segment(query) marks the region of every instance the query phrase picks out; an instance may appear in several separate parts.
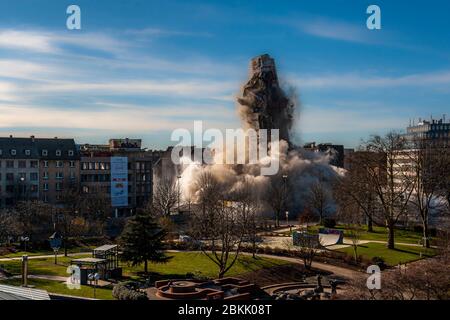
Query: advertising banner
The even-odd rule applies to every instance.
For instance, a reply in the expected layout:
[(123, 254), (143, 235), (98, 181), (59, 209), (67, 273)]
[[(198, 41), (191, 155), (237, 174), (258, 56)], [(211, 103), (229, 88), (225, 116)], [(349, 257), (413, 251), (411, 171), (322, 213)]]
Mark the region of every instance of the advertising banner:
[(128, 157), (111, 157), (111, 194), (111, 203), (112, 207), (121, 207), (128, 206)]

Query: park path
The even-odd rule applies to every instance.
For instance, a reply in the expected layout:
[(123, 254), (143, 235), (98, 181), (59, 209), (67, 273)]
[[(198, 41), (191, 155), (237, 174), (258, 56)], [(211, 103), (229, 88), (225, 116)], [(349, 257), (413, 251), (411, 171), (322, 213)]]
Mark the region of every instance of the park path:
[[(53, 281), (66, 282), (68, 278), (68, 277), (59, 276), (51, 275), (28, 275), (28, 278), (31, 279), (38, 279), (49, 280)], [(19, 275), (16, 275), (11, 278), (20, 278), (23, 276)]]
[[(28, 259), (38, 259), (53, 258), (56, 256), (51, 254), (49, 255), (42, 255), (28, 256)], [(5, 261), (21, 261), (22, 259), (21, 255), (20, 257), (16, 257), (0, 258), (0, 262)], [(72, 257), (73, 256), (87, 255), (91, 255), (93, 253), (91, 252), (81, 252), (79, 253), (70, 253), (66, 256)], [(63, 257), (64, 257), (64, 254), (58, 254), (57, 256), (58, 258)]]
[[(359, 271), (342, 267), (332, 265), (325, 263), (317, 262), (313, 262), (312, 265), (313, 268), (321, 270), (332, 273), (337, 276), (348, 279), (354, 279), (360, 277), (364, 275), (364, 273)], [(299, 264), (303, 265), (303, 261), (298, 258), (288, 257), (275, 255), (265, 254), (257, 254), (258, 257), (264, 257), (273, 259), (277, 259), (285, 261), (292, 263)], [(191, 251), (171, 250), (167, 250), (167, 252), (196, 252), (200, 253), (203, 251)], [(240, 254), (247, 255), (252, 255), (252, 253), (245, 252), (241, 252)]]
[[(364, 276), (364, 273), (356, 270), (346, 268), (319, 262), (314, 262), (313, 260), (312, 267), (313, 268), (332, 273), (337, 276), (348, 279), (353, 279)], [(257, 256), (281, 260), (289, 262), (303, 265), (303, 261), (299, 258), (287, 257), (275, 255), (265, 254), (258, 254)], [(250, 253), (244, 252), (241, 254), (248, 255), (253, 255)]]

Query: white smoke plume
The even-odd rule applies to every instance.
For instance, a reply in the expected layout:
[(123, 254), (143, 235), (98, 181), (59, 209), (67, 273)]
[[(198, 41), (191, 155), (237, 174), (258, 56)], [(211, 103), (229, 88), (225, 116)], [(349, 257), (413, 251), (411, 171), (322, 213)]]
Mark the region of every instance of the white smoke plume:
[[(331, 183), (337, 174), (342, 174), (342, 170), (330, 165), (330, 155), (308, 151), (294, 145), (290, 140), (291, 128), (295, 127), (293, 113), (298, 112), (295, 92), (290, 89), (291, 95), (286, 95), (279, 85), (274, 62), (267, 54), (252, 59), (251, 65), (250, 80), (242, 87), (241, 98), (237, 99), (237, 105), (243, 128), (262, 129), (280, 129), (280, 137), (279, 150), (271, 150), (270, 157), (279, 157), (280, 168), (276, 176), (260, 176), (260, 169), (266, 162), (262, 158), (258, 164), (231, 165), (221, 164), (204, 165), (193, 162), (188, 156), (182, 159), (182, 170), (180, 183), (182, 190), (182, 199), (194, 202), (196, 201), (198, 191), (195, 182), (202, 173), (209, 172), (230, 191), (238, 190), (244, 181), (250, 183), (262, 202), (269, 202), (269, 193), (270, 185), (281, 179), (282, 175), (286, 176), (288, 195), (288, 210), (294, 216), (301, 212), (307, 204), (311, 185), (321, 180), (331, 194)], [(270, 213), (270, 207), (266, 205), (265, 212)], [(223, 154), (217, 153), (214, 157), (223, 157)], [(234, 152), (231, 147), (226, 149)]]

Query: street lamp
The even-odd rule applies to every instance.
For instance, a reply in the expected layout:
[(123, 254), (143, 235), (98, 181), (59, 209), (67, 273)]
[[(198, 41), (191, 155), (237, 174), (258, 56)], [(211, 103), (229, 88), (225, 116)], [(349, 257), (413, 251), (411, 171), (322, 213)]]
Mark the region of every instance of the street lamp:
[(27, 242), (30, 240), (29, 237), (25, 236), (21, 236), (20, 239), (24, 244), (24, 252), (27, 252)]
[(177, 189), (178, 187), (177, 194), (178, 210), (179, 214), (180, 212), (180, 183), (181, 175), (178, 175), (177, 178)]
[(287, 191), (287, 180), (288, 176), (289, 175), (285, 174), (283, 176), (282, 174), (283, 182), (283, 190), (282, 205), (282, 209), (286, 209)]
[(286, 220), (286, 224), (290, 227), (290, 230), (291, 232), (291, 228), (289, 224), (289, 213), (287, 210), (285, 213)]
[(57, 258), (58, 250), (60, 249), (62, 240), (61, 236), (56, 232), (54, 232), (49, 238), (51, 248), (53, 249), (55, 255), (54, 264), (57, 264)]
[(24, 194), (25, 193), (24, 190), (24, 183), (25, 179), (22, 175), (19, 180), (20, 180), (20, 199), (24, 200), (25, 199)]

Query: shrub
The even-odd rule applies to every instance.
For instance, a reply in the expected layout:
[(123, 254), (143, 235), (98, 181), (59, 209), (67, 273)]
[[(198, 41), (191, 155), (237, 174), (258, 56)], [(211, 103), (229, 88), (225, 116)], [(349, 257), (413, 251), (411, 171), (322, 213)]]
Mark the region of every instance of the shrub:
[(323, 221), (323, 223), (324, 227), (329, 228), (334, 228), (336, 225), (336, 220), (331, 218), (325, 218)]
[(139, 283), (135, 282), (123, 282), (114, 286), (112, 293), (113, 297), (119, 300), (148, 300), (146, 293), (139, 291)]
[(371, 262), (374, 264), (379, 266), (381, 270), (384, 270), (387, 266), (385, 262), (384, 258), (377, 256), (376, 256), (372, 258)]

